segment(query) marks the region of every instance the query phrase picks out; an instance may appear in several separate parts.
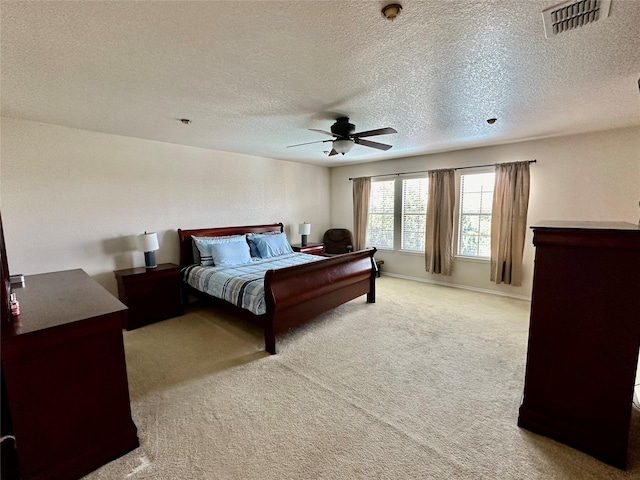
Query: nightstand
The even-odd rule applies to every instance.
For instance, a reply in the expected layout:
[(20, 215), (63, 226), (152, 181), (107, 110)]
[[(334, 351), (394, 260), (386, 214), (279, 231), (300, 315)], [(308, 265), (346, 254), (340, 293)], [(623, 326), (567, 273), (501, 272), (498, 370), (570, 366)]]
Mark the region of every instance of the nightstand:
[(181, 300), (180, 273), (180, 266), (173, 264), (159, 264), (156, 268), (150, 269), (143, 267), (114, 271), (118, 286), (119, 299), (129, 308), (123, 327), (127, 330), (132, 330), (157, 321), (183, 315), (183, 308)]
[(324, 250), (324, 243), (307, 243), (307, 245), (303, 246), (300, 244), (291, 244), (292, 249), (297, 252), (315, 255), (322, 255)]

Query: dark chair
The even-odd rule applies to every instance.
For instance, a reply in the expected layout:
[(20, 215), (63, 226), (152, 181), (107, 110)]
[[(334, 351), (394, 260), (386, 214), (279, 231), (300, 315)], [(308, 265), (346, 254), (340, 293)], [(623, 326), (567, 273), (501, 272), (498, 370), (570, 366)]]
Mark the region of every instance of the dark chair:
[(323, 236), (324, 252), (325, 255), (336, 255), (348, 253), (353, 251), (353, 246), (354, 242), (352, 233), (348, 229), (340, 228), (334, 228), (326, 231)]
[[(330, 229), (325, 232), (323, 238), (324, 249), (323, 254), (325, 256), (330, 256), (339, 255), (351, 252), (354, 250), (353, 243), (353, 235), (348, 229), (337, 228), (333, 229)], [(381, 273), (381, 265), (384, 264), (384, 260), (375, 260), (377, 272), (377, 277), (380, 277)]]

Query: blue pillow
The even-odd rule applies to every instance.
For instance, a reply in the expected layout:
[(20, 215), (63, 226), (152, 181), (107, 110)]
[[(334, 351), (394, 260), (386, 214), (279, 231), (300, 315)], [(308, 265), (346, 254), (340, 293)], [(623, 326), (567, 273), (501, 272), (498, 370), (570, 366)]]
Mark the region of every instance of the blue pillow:
[(245, 264), (252, 261), (249, 250), (249, 247), (246, 241), (241, 242), (232, 242), (213, 244), (207, 245), (211, 254), (213, 262), (216, 267), (224, 267)]
[(255, 244), (260, 258), (268, 258), (274, 256), (290, 253), (294, 253), (288, 241), (285, 233), (279, 233), (277, 234), (260, 236), (251, 238)]
[(247, 239), (249, 243), (250, 249), (250, 253), (252, 257), (261, 258), (255, 239), (261, 237), (275, 235), (280, 232), (268, 232), (264, 233), (247, 233)]
[(202, 266), (213, 266), (214, 262), (209, 247), (210, 245), (226, 243), (246, 242), (246, 239), (244, 235), (231, 235), (233, 236), (210, 237), (192, 237), (194, 246), (194, 261)]

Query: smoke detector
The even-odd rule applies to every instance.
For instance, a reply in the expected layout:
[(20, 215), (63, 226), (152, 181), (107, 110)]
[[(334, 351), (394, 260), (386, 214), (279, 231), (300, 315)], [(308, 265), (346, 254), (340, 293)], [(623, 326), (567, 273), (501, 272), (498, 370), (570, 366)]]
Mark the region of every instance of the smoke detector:
[(611, 0), (571, 0), (542, 11), (546, 38), (550, 38), (553, 36), (566, 31), (574, 29), (607, 17), (609, 14)]
[(389, 4), (383, 8), (381, 12), (383, 17), (391, 21), (395, 20), (396, 17), (399, 16), (402, 10), (402, 6), (399, 4)]

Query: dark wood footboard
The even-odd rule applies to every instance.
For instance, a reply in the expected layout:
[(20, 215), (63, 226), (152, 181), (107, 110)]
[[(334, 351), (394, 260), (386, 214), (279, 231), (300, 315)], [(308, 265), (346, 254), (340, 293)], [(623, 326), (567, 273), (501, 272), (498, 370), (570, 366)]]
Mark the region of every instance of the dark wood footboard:
[(373, 248), (330, 258), (326, 260), (267, 272), (265, 276), (265, 292), (267, 307), (267, 318), (264, 326), (266, 351), (276, 354), (275, 337), (281, 332), (304, 323), (325, 312), (362, 295), (367, 295), (367, 302), (375, 304), (375, 290), (376, 268), (373, 256), (377, 249)]
[[(265, 349), (272, 354), (276, 354), (276, 336), (290, 328), (300, 325), (333, 308), (365, 294), (369, 303), (375, 303), (375, 284), (377, 269), (374, 257), (376, 248), (364, 250), (333, 257), (321, 261), (275, 270), (268, 271), (265, 276), (265, 292), (267, 311), (265, 315), (256, 316), (245, 310), (264, 328)], [(180, 263), (183, 268), (193, 263), (192, 237), (232, 235), (249, 233), (282, 232), (284, 226), (280, 223), (253, 226), (229, 227), (189, 230), (178, 230), (180, 249)], [(185, 284), (184, 291), (192, 291), (191, 287)]]

